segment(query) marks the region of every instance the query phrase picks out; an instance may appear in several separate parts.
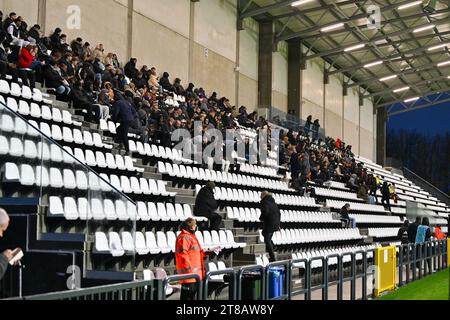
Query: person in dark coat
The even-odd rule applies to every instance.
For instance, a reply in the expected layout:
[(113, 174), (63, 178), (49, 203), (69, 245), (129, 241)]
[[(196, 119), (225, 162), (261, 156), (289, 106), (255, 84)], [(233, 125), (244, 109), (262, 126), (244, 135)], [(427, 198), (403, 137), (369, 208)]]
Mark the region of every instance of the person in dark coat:
[(398, 240), (401, 241), (401, 244), (406, 244), (409, 242), (408, 238), (408, 234), (409, 224), (410, 226), (409, 220), (405, 219), (404, 223), (400, 229), (399, 229), (397, 237)]
[(138, 70), (136, 66), (137, 64), (137, 59), (135, 58), (131, 58), (129, 62), (124, 66), (125, 75), (132, 80), (137, 78)]
[(356, 222), (354, 218), (349, 217), (350, 207), (351, 207), (350, 204), (346, 204), (340, 211), (339, 213), (342, 221), (346, 222), (346, 228), (351, 228), (349, 227), (355, 228), (356, 226)]
[(273, 246), (272, 238), (275, 232), (280, 231), (280, 226), (281, 214), (279, 209), (271, 193), (264, 191), (261, 195), (261, 215), (260, 219), (263, 223), (263, 228), (262, 233), (266, 247), (266, 251), (268, 252), (270, 257), (269, 261), (272, 262), (276, 261)]
[(390, 192), (389, 187), (387, 182), (384, 182), (381, 190), (382, 196), (382, 205), (389, 211), (391, 211), (390, 200)]
[[(0, 280), (2, 279), (7, 270), (9, 262), (13, 257), (13, 253), (11, 250), (7, 250), (2, 253), (0, 253)], [(4, 237), (3, 236), (3, 233), (7, 230), (9, 223), (9, 217), (5, 210), (4, 210), (0, 208), (0, 238)]]
[(220, 230), (220, 226), (222, 222), (222, 217), (214, 211), (216, 211), (218, 207), (218, 204), (214, 197), (214, 192), (215, 184), (212, 182), (208, 182), (199, 192), (196, 199), (194, 209), (194, 216), (204, 217), (208, 218), (210, 222), (210, 231), (216, 230), (216, 231)]
[(170, 77), (169, 73), (165, 72), (164, 71), (163, 76), (160, 80), (159, 83), (162, 88), (168, 91), (174, 91), (174, 88), (170, 82), (169, 77)]
[(416, 221), (414, 223), (410, 224), (407, 230), (408, 235), (408, 239), (409, 243), (415, 243), (418, 226), (421, 225), (422, 220), (421, 217), (416, 217)]
[(112, 121), (121, 123), (117, 129), (118, 141), (123, 144), (127, 153), (129, 153), (129, 143), (128, 134), (130, 129), (133, 125), (135, 120), (135, 114), (136, 112), (131, 102), (132, 96), (133, 96), (132, 92), (126, 91), (126, 97), (123, 97), (119, 91), (115, 91), (115, 102), (113, 105)]

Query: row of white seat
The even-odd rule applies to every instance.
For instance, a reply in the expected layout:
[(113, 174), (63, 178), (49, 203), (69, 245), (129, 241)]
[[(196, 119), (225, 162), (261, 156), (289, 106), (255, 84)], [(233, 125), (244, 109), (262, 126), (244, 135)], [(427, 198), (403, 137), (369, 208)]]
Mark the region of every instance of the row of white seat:
[[(221, 187), (216, 187), (214, 190), (214, 196), (216, 200), (231, 201), (258, 203), (261, 201), (261, 192), (257, 191), (248, 190), (236, 189)], [(296, 196), (292, 195), (276, 194), (272, 194), (277, 204), (282, 205), (302, 206), (311, 207), (321, 207), (316, 202), (314, 198)], [(200, 191), (201, 187), (200, 185), (196, 185), (196, 195)]]
[(310, 211), (303, 211), (297, 212), (285, 210), (281, 210), (281, 222), (309, 223), (324, 223), (341, 224), (341, 221), (333, 219), (333, 214), (328, 212)]
[(10, 95), (16, 97), (21, 97), (28, 100), (33, 100), (37, 102), (43, 102), (48, 104), (52, 104), (52, 100), (44, 99), (42, 93), (39, 89), (35, 88), (32, 91), (30, 87), (24, 85), (20, 86), (18, 83), (12, 82), (11, 85), (5, 80), (0, 80), (0, 93), (3, 95)]
[(263, 188), (285, 191), (290, 191), (289, 185), (285, 182), (277, 180), (260, 178), (258, 177), (249, 176), (226, 172), (181, 165), (159, 162), (158, 163), (158, 171), (162, 174), (168, 174), (173, 177), (192, 179), (222, 183), (236, 184), (242, 186), (259, 186)]
[(368, 231), (368, 235), (372, 237), (378, 238), (391, 237), (397, 237), (399, 230), (399, 228), (369, 228)]
[(328, 207), (336, 209), (341, 209), (345, 204), (349, 203), (352, 211), (358, 211), (379, 212), (385, 213), (386, 211), (383, 206), (379, 205), (375, 205), (360, 203), (346, 202), (327, 199), (326, 203)]
[[(79, 198), (65, 197), (62, 201), (60, 197), (53, 196), (49, 198), (49, 210), (48, 212), (50, 217), (65, 217), (65, 219), (70, 221), (79, 220), (93, 220), (100, 221), (104, 220), (113, 221), (119, 220), (120, 221), (160, 221), (167, 222), (171, 221), (178, 222), (184, 221), (188, 218), (193, 217), (191, 208), (188, 204), (156, 203), (151, 202), (147, 203), (143, 202), (139, 202), (135, 205), (130, 201), (123, 199), (117, 200), (94, 198), (89, 200), (86, 198)], [(194, 217), (199, 221), (207, 221), (207, 219), (202, 217)]]
[[(46, 105), (41, 106), (36, 103), (29, 103), (26, 101), (20, 99), (18, 103), (14, 98), (8, 97), (5, 102), (4, 98), (0, 95), (0, 102), (5, 103), (12, 111), (17, 112), (23, 116), (29, 116), (36, 119), (41, 119), (58, 123), (63, 123), (68, 125), (81, 126), (82, 122), (74, 121), (71, 113), (67, 110), (60, 109), (56, 107), (50, 107)], [(3, 110), (6, 114), (11, 113), (5, 107)]]
[[(146, 232), (145, 235), (141, 232), (122, 232), (120, 235), (116, 232), (111, 232), (108, 234), (101, 232), (96, 232), (95, 235), (94, 253), (99, 254), (109, 254), (115, 257), (121, 257), (126, 254), (131, 255), (137, 254), (142, 256), (147, 255), (151, 255), (175, 253), (176, 241), (177, 234), (171, 231), (165, 233), (160, 231), (155, 234), (152, 232)], [(246, 247), (244, 243), (235, 243), (233, 232), (229, 231), (207, 231), (201, 232), (197, 231), (196, 234), (200, 244), (204, 250), (209, 250), (218, 247), (225, 249), (234, 249)]]
[[(348, 253), (352, 253), (360, 251), (366, 251), (375, 249), (381, 247), (381, 244), (374, 244), (376, 245), (360, 246), (348, 246), (339, 248), (312, 250), (305, 252), (292, 253), (292, 260), (300, 260), (304, 259), (308, 261), (312, 259), (323, 257), (326, 258), (333, 255), (342, 255)], [(311, 262), (311, 268), (321, 268), (323, 263), (322, 264), (322, 260), (315, 260)], [(330, 257), (327, 265), (338, 265), (338, 257)], [(342, 259), (343, 263), (351, 262), (352, 258), (351, 255), (344, 255)], [(294, 263), (294, 267), (303, 269), (306, 268), (304, 261), (299, 263)], [(362, 253), (356, 253), (355, 256), (356, 261), (360, 261), (364, 258)], [(373, 258), (373, 252), (369, 251), (367, 254), (367, 258)]]
[(8, 138), (0, 134), (0, 155), (8, 155), (19, 158), (23, 157), (26, 159), (33, 160), (37, 159), (45, 161), (53, 161), (51, 162), (72, 164), (77, 163), (76, 159), (83, 164), (93, 167), (115, 169), (132, 172), (144, 172), (144, 169), (135, 167), (132, 158), (128, 156), (124, 157), (118, 154), (114, 155), (111, 153), (104, 153), (100, 151), (94, 152), (91, 150), (83, 150), (79, 148), (74, 148), (74, 150), (67, 146), (62, 149), (57, 145), (44, 142), (36, 142), (32, 140), (23, 140), (14, 137)]
[(349, 214), (349, 217), (354, 218), (357, 224), (358, 223), (364, 223), (369, 224), (374, 223), (395, 224), (402, 224), (403, 222), (400, 218), (399, 216), (376, 215), (374, 215), (352, 214)]
[[(363, 238), (360, 234), (358, 229), (287, 229), (283, 229), (280, 231), (275, 232), (272, 240), (275, 245), (301, 244), (305, 243), (326, 242), (336, 241), (351, 240), (361, 239)], [(260, 230), (260, 240), (263, 244), (264, 238)]]
[(33, 137), (39, 137), (40, 133), (35, 129), (39, 129), (42, 133), (58, 142), (63, 141), (69, 143), (73, 143), (84, 146), (111, 149), (114, 147), (108, 144), (103, 143), (102, 138), (97, 132), (92, 134), (88, 131), (82, 131), (76, 128), (72, 129), (68, 127), (61, 127), (55, 124), (50, 127), (50, 125), (44, 122), (38, 123), (32, 119), (27, 123), (16, 116), (15, 121), (11, 115), (3, 114), (0, 119), (1, 131), (11, 133), (13, 132), (19, 135), (27, 135)]
[(240, 165), (240, 171), (245, 173), (256, 174), (271, 177), (277, 178), (281, 178), (278, 174), (276, 169), (272, 168), (254, 165), (248, 164), (249, 163), (244, 163)]
[(335, 198), (348, 199), (356, 201), (362, 201), (364, 200), (358, 198), (356, 193), (347, 192), (334, 190), (332, 189), (328, 189), (317, 187), (314, 188), (314, 189), (317, 196), (331, 197)]
[(154, 144), (150, 145), (149, 143), (143, 143), (140, 141), (136, 141), (130, 140), (129, 145), (130, 151), (133, 153), (137, 152), (139, 155), (159, 158), (186, 163), (193, 163), (193, 160), (183, 158), (183, 154), (182, 150), (172, 149), (168, 147), (158, 146)]
[(78, 170), (62, 169), (54, 167), (34, 166), (27, 164), (23, 164), (19, 165), (15, 163), (9, 162), (3, 165), (2, 169), (4, 182), (19, 183), (23, 186), (52, 187), (53, 188), (71, 190), (83, 190), (110, 192), (114, 189), (126, 193), (142, 194), (159, 196), (159, 195), (172, 197), (176, 196), (176, 193), (167, 191), (164, 182), (159, 180), (148, 179), (132, 177), (122, 176), (100, 174), (101, 179), (94, 173), (81, 168)]

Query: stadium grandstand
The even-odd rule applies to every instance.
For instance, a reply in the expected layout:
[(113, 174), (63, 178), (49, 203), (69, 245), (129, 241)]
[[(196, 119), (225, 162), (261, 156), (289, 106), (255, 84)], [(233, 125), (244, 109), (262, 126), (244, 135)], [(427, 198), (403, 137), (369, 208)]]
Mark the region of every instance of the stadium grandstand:
[[(185, 280), (200, 281), (196, 292), (199, 299), (239, 300), (243, 299), (326, 300), (374, 299), (383, 289), (370, 284), (383, 274), (383, 260), (393, 259), (392, 290), (447, 269), (447, 236), (450, 210), (450, 198), (421, 179), (386, 164), (386, 120), (391, 115), (441, 104), (449, 88), (449, 6), (447, 1), (381, 0), (370, 6), (363, 1), (287, 0), (131, 0), (125, 1), (3, 0), (0, 39), (0, 164), (0, 251), (7, 260), (0, 270), (0, 299), (92, 299), (181, 300)], [(180, 232), (195, 219), (197, 226), (190, 235), (208, 255), (200, 273), (180, 272)], [(424, 243), (404, 238), (418, 217), (429, 222), (430, 234)], [(201, 201), (206, 186), (211, 186), (220, 226), (214, 229), (211, 217), (201, 213), (209, 201)], [(280, 215), (276, 231), (267, 233), (265, 197), (273, 198)]]

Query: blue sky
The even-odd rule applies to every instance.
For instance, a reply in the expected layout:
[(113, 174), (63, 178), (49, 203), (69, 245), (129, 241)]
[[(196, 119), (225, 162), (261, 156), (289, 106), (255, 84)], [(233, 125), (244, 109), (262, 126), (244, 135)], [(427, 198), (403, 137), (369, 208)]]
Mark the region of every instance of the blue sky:
[(415, 130), (421, 133), (432, 135), (440, 133), (442, 134), (450, 131), (450, 102), (448, 102), (443, 104), (437, 105), (431, 107), (405, 113), (391, 117), (388, 122), (388, 129), (406, 129)]

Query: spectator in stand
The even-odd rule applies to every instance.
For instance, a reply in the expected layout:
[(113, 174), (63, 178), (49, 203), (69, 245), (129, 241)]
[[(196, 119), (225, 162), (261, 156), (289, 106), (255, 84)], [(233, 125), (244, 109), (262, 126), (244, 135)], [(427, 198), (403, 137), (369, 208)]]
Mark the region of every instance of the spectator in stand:
[(58, 64), (56, 60), (51, 60), (48, 64), (44, 66), (43, 71), (43, 76), (47, 87), (55, 89), (58, 96), (64, 99), (71, 93), (71, 89), (68, 83), (62, 78)]
[(348, 180), (347, 187), (349, 188), (353, 191), (357, 192), (359, 188), (359, 186), (357, 182), (357, 176), (356, 174), (352, 174), (350, 177), (349, 182)]
[(91, 50), (90, 44), (89, 42), (85, 42), (82, 48), (83, 52), (82, 54), (82, 58), (83, 60), (88, 58), (92, 57), (93, 53), (92, 48)]
[(146, 87), (147, 82), (144, 78), (143, 76), (144, 76), (142, 72), (140, 71), (138, 71), (136, 77), (133, 81), (136, 87), (136, 89), (142, 89)]
[(394, 184), (389, 184), (389, 187), (390, 199), (392, 199), (396, 205), (398, 202), (398, 197), (396, 193), (396, 189)]
[(368, 189), (365, 183), (363, 182), (360, 186), (358, 190), (357, 197), (360, 199), (364, 200), (364, 202), (367, 202), (368, 200)]
[(81, 38), (77, 38), (77, 39), (72, 41), (71, 44), (71, 48), (74, 55), (80, 58), (84, 58), (83, 41), (83, 39)]
[(41, 27), (37, 24), (36, 23), (33, 27), (32, 26), (28, 32), (28, 34), (29, 38), (34, 39), (35, 43), (38, 44), (41, 42), (41, 35), (40, 33)]
[(138, 71), (137, 66), (137, 59), (135, 58), (131, 58), (129, 62), (125, 65), (124, 70), (125, 76), (126, 76), (131, 80), (137, 78)]
[(447, 237), (446, 235), (442, 230), (440, 225), (438, 225), (435, 227), (434, 234), (436, 239), (440, 241), (446, 239)]
[(164, 76), (160, 79), (159, 84), (162, 88), (163, 89), (172, 92), (174, 91), (174, 89), (170, 82), (169, 78), (170, 76), (168, 72), (164, 72), (163, 75)]
[(341, 218), (341, 222), (342, 221), (346, 223), (346, 228), (356, 228), (356, 220), (353, 218), (349, 217), (349, 213), (351, 209), (351, 208), (350, 204), (346, 204), (340, 211), (339, 214)]
[(56, 49), (60, 49), (60, 39), (62, 32), (63, 31), (59, 28), (56, 28), (53, 33), (50, 37), (51, 44), (53, 49), (56, 50)]
[[(20, 50), (19, 58), (18, 63), (18, 67), (22, 69), (29, 69), (35, 72), (40, 78), (41, 72), (42, 62), (36, 59), (37, 51), (37, 47), (33, 45), (28, 45)], [(34, 79), (35, 75), (30, 73), (33, 73), (28, 71), (28, 75), (29, 79)], [(34, 87), (34, 83), (30, 84), (31, 85), (33, 89)]]
[(0, 79), (6, 80), (6, 75), (8, 74), (12, 76), (12, 80), (17, 83), (18, 81), (18, 73), (17, 69), (16, 64), (10, 62), (8, 58), (9, 53), (10, 51), (9, 42), (5, 40), (5, 34), (1, 35), (0, 36)]
[(401, 244), (409, 244), (408, 233), (409, 226), (410, 224), (408, 219), (405, 219), (403, 226), (399, 229), (397, 237), (398, 240), (401, 241)]
[(155, 67), (152, 67), (150, 70), (150, 75), (149, 84), (148, 82), (149, 87), (153, 87), (154, 89), (159, 90), (160, 86), (159, 84), (159, 80), (157, 75), (157, 71)]
[(312, 128), (313, 134), (313, 138), (314, 140), (318, 140), (319, 138), (320, 128), (320, 126), (321, 128), (320, 123), (318, 119), (316, 119), (313, 124)]
[(381, 190), (382, 195), (382, 199), (381, 201), (383, 206), (389, 211), (391, 211), (390, 200), (390, 196), (389, 187), (387, 182), (384, 182), (382, 187)]
[(173, 85), (174, 91), (177, 95), (181, 95), (183, 96), (185, 95), (185, 91), (183, 86), (181, 84), (181, 80), (180, 78), (176, 78)]
[(216, 211), (218, 207), (218, 204), (214, 197), (214, 192), (215, 186), (214, 182), (208, 182), (199, 192), (196, 198), (194, 209), (194, 216), (205, 217), (209, 219), (210, 225), (210, 231), (215, 230), (219, 232), (222, 221), (222, 217), (214, 211)]
[(379, 203), (378, 202), (377, 192), (378, 188), (378, 187), (376, 179), (373, 175), (370, 175), (369, 178), (369, 183), (370, 191), (369, 195), (374, 197), (375, 199), (375, 204)]
[(115, 102), (113, 106), (113, 111), (111, 117), (112, 121), (120, 123), (120, 125), (117, 129), (117, 142), (122, 143), (125, 149), (128, 154), (130, 153), (129, 144), (129, 140), (128, 136), (130, 128), (134, 124), (136, 111), (132, 105), (131, 100), (133, 96), (132, 92), (128, 91), (125, 93), (126, 97), (122, 96), (122, 95), (119, 91), (115, 91)]
[(7, 17), (3, 23), (3, 28), (6, 32), (9, 27), (17, 18), (17, 14), (15, 12), (11, 12), (8, 17), (8, 19)]
[[(73, 104), (73, 108), (88, 111), (85, 117), (86, 121), (94, 123), (98, 123), (101, 116), (100, 112), (100, 108), (98, 105), (94, 106), (95, 101), (89, 92), (91, 90), (85, 90), (81, 81), (77, 81), (74, 85), (71, 92), (71, 96)], [(86, 87), (86, 82), (84, 84)], [(89, 83), (87, 85), (89, 88)], [(95, 117), (94, 115), (95, 112)]]
[(7, 28), (7, 32), (10, 38), (11, 42), (14, 46), (22, 47), (26, 46), (30, 44), (30, 42), (23, 39), (22, 40), (20, 28), (23, 21), (21, 17), (17, 17)]
[(281, 214), (279, 209), (271, 193), (264, 191), (261, 195), (261, 213), (260, 220), (263, 224), (262, 234), (264, 238), (264, 242), (266, 246), (266, 252), (268, 252), (270, 257), (269, 262), (276, 262), (272, 239), (275, 232), (280, 231), (280, 226)]
[(303, 132), (304, 131), (305, 136), (309, 136), (309, 134), (312, 130), (312, 124), (313, 126), (312, 119), (312, 115), (309, 115), (307, 118), (307, 120), (305, 124), (304, 128)]

